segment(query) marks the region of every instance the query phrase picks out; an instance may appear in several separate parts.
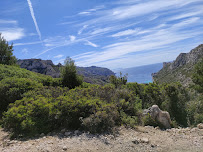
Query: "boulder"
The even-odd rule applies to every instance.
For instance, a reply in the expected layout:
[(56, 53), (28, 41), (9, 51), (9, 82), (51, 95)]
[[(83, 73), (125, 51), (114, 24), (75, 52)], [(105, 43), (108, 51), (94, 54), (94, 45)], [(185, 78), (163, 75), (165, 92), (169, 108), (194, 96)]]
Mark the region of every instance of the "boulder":
[(203, 123), (201, 123), (197, 125), (197, 128), (202, 129), (203, 129)]
[(153, 106), (149, 108), (144, 110), (143, 114), (146, 115), (146, 114), (150, 114), (150, 115), (153, 119), (159, 123), (166, 129), (170, 129), (171, 127), (171, 121), (169, 113), (166, 111), (162, 111), (157, 105), (153, 105)]

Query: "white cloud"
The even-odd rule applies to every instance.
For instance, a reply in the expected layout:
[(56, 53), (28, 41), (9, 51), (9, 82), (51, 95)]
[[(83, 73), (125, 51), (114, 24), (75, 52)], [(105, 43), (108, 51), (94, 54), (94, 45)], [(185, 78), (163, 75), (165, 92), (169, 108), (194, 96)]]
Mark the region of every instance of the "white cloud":
[(20, 28), (11, 28), (9, 29), (0, 29), (1, 32), (3, 37), (8, 41), (11, 41), (20, 39), (24, 37), (25, 36), (24, 29)]
[[(172, 25), (164, 26), (158, 26), (151, 30), (150, 34), (149, 34), (142, 36), (137, 39), (133, 39), (121, 42), (114, 43), (106, 46), (107, 47), (103, 47), (103, 51), (95, 53), (92, 55), (87, 56), (86, 54), (84, 58), (81, 55), (80, 59), (84, 59), (77, 62), (79, 63), (77, 64), (86, 66), (93, 65), (104, 65), (104, 64), (108, 67), (113, 66), (111, 65), (109, 64), (114, 62), (113, 60), (116, 60), (115, 63), (119, 63), (121, 62), (117, 62), (126, 56), (130, 57), (133, 53), (150, 51), (159, 49), (163, 48), (163, 50), (172, 44), (184, 40), (191, 38), (196, 37), (203, 34), (203, 32), (200, 32), (199, 29), (188, 29), (188, 27), (193, 26), (199, 23), (200, 19), (195, 17), (177, 23)], [(125, 62), (129, 61), (130, 62), (131, 61), (126, 59)], [(186, 28), (187, 30), (181, 31)], [(155, 54), (158, 56), (160, 55)], [(162, 61), (164, 61), (163, 58)]]
[(75, 41), (76, 37), (72, 35), (69, 36), (71, 42)]
[(27, 45), (33, 45), (41, 43), (41, 41), (37, 41), (35, 42), (22, 43), (14, 43), (14, 46), (18, 46)]
[(98, 10), (105, 8), (105, 6), (103, 5), (99, 5), (101, 6), (96, 6), (95, 8), (91, 9), (78, 13), (78, 15), (91, 15), (92, 13), (97, 11)]
[(191, 12), (178, 15), (171, 17), (168, 19), (166, 20), (171, 21), (181, 19), (189, 17), (195, 16), (199, 14), (203, 13), (203, 11), (198, 11), (196, 12)]
[(87, 40), (86, 39), (86, 43), (83, 44), (88, 45), (89, 45), (93, 47), (98, 47), (98, 45), (91, 42)]
[(94, 35), (102, 33), (109, 31), (113, 29), (112, 27), (105, 27), (107, 28), (102, 28), (94, 29), (94, 31), (90, 34), (93, 35)]
[(81, 15), (89, 15), (91, 13), (89, 12), (81, 12), (77, 14)]
[(112, 37), (118, 37), (130, 35), (136, 34), (140, 29), (134, 29), (136, 30), (129, 29), (128, 30), (122, 31), (112, 35)]
[(59, 54), (61, 55), (54, 56), (54, 58), (61, 58), (65, 55)]
[(34, 12), (32, 5), (31, 0), (27, 0), (29, 7), (32, 18), (35, 25), (36, 30), (39, 36), (40, 41), (42, 41), (41, 37), (41, 33), (38, 26), (37, 21), (35, 17)]
[(16, 24), (19, 23), (15, 20), (4, 20), (0, 19), (0, 24)]
[(85, 25), (78, 31), (78, 35), (80, 35), (88, 26), (89, 25)]
[(21, 53), (26, 54), (28, 54), (28, 52), (27, 48), (24, 48), (21, 52)]
[(62, 36), (55, 36), (53, 37), (49, 37), (43, 40), (44, 46), (48, 47), (52, 47), (60, 45), (62, 45), (67, 42), (68, 42), (67, 38)]

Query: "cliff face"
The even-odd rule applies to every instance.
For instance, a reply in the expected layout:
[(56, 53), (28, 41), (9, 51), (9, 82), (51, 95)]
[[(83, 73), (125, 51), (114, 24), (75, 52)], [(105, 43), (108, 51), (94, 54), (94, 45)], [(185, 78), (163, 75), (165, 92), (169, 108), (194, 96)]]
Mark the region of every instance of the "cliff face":
[(186, 86), (193, 82), (192, 81), (191, 78), (195, 64), (203, 58), (203, 44), (202, 44), (197, 47), (193, 49), (188, 53), (181, 53), (176, 59), (176, 60), (170, 63), (163, 63), (163, 67), (158, 73), (154, 73), (152, 74), (154, 82), (162, 83), (167, 82), (167, 83), (180, 81), (184, 86)]
[[(17, 63), (22, 68), (24, 68), (31, 71), (47, 75), (49, 75), (55, 78), (59, 78), (60, 76), (60, 67), (62, 67), (62, 65), (60, 64), (56, 65), (55, 66), (51, 60), (32, 59), (25, 59), (23, 60), (18, 60)], [(110, 70), (106, 68), (96, 67), (97, 66), (93, 66), (91, 67), (77, 67), (77, 73), (84, 76), (84, 81), (90, 83), (100, 84), (104, 84), (108, 82), (108, 77), (111, 75), (115, 75), (115, 73)]]
[(17, 63), (22, 68), (24, 68), (30, 71), (31, 71), (47, 75), (49, 75), (55, 78), (58, 78), (60, 75), (59, 67), (63, 66), (60, 64), (56, 65), (55, 66), (51, 60), (47, 60), (35, 59), (26, 59), (24, 60), (18, 60)]

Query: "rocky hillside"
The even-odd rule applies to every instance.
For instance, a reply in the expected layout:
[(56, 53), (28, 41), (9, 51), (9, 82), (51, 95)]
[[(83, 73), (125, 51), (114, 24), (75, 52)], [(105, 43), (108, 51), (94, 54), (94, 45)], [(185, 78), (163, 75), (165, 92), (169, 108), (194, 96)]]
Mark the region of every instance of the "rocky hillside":
[[(60, 67), (62, 67), (62, 64), (54, 65), (52, 61), (50, 60), (32, 59), (26, 59), (22, 60), (18, 60), (17, 63), (22, 68), (24, 68), (31, 71), (43, 74), (53, 76), (51, 77), (58, 78), (60, 75)], [(103, 84), (108, 82), (108, 77), (111, 75), (115, 75), (115, 73), (110, 70), (106, 68), (96, 67), (97, 66), (94, 66), (90, 67), (77, 67), (77, 73), (84, 76), (84, 81), (90, 83), (99, 84)]]
[(182, 53), (177, 57), (175, 61), (167, 63), (165, 61), (163, 64), (163, 68), (157, 73), (153, 73), (152, 75), (155, 82), (161, 83), (168, 82), (166, 83), (176, 82), (180, 82), (185, 86), (186, 86), (192, 82), (191, 78), (195, 64), (203, 58), (203, 44), (202, 44), (197, 47), (193, 49), (188, 53)]

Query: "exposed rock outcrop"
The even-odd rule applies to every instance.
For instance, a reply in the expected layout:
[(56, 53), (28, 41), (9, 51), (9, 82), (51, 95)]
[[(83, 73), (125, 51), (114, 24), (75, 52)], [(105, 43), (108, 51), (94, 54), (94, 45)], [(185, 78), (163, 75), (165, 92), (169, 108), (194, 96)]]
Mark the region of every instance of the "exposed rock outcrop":
[[(64, 66), (63, 65), (59, 63), (58, 65), (54, 65), (52, 61), (50, 60), (32, 59), (26, 59), (22, 60), (18, 60), (17, 63), (22, 68), (24, 68), (31, 71), (47, 75), (49, 75), (55, 78), (59, 78), (60, 76), (60, 67)], [(77, 67), (77, 73), (84, 76), (84, 81), (89, 83), (104, 84), (109, 81), (108, 78), (109, 76), (114, 75), (116, 74), (110, 70), (106, 68), (96, 67), (97, 66), (92, 66), (90, 67)]]
[(164, 111), (160, 110), (160, 109), (157, 105), (153, 105), (153, 106), (147, 109), (145, 109), (143, 115), (144, 113), (144, 115), (148, 113), (152, 118), (162, 125), (163, 125), (164, 128), (167, 129), (171, 128), (171, 121), (169, 113), (166, 111)]
[(165, 82), (169, 83), (171, 82), (175, 82), (179, 81), (181, 83), (185, 86), (187, 86), (192, 83), (191, 76), (193, 72), (194, 66), (196, 64), (203, 58), (203, 44), (202, 44), (197, 47), (193, 49), (188, 53), (182, 53), (177, 57), (175, 61), (167, 63), (165, 62), (163, 63), (163, 67), (159, 72), (155, 73), (152, 74), (153, 80), (154, 81), (159, 83), (163, 83)]
[(43, 74), (53, 76), (51, 77), (57, 78), (61, 75), (60, 74), (59, 68), (63, 65), (60, 64), (56, 65), (55, 66), (51, 60), (47, 60), (35, 59), (26, 59), (24, 60), (18, 60), (17, 63), (22, 68), (24, 68), (30, 71), (31, 71)]

